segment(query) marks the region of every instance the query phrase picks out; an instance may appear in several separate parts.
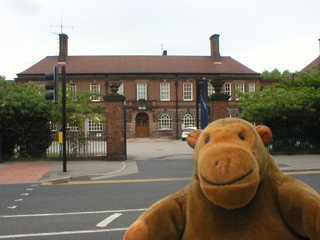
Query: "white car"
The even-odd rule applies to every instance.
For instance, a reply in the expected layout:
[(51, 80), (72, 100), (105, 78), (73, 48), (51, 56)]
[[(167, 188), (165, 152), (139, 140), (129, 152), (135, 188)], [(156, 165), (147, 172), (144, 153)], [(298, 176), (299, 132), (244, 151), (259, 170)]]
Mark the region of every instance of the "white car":
[(182, 138), (182, 141), (185, 141), (187, 137), (190, 132), (197, 129), (196, 127), (190, 127), (188, 128), (187, 128), (183, 130), (181, 138)]

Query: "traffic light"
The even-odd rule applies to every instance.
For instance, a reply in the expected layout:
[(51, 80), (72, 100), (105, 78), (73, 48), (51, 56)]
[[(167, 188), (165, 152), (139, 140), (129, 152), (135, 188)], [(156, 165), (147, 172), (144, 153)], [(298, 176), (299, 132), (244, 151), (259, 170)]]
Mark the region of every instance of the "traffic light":
[(46, 90), (53, 90), (55, 91), (51, 92), (45, 94), (45, 98), (48, 100), (54, 100), (54, 103), (57, 104), (58, 104), (58, 90), (59, 82), (58, 67), (56, 66), (55, 65), (52, 73), (46, 73), (45, 76), (46, 80), (52, 80), (54, 81), (45, 83), (45, 86)]

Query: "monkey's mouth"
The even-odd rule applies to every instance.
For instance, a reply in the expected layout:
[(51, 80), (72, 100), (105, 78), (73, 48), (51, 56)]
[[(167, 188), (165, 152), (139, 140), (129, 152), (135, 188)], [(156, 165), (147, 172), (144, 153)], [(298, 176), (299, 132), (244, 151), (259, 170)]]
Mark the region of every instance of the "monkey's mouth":
[(241, 176), (238, 178), (225, 183), (214, 183), (208, 180), (201, 174), (201, 178), (207, 183), (214, 186), (226, 186), (234, 184), (244, 179), (250, 175), (254, 170), (255, 169), (252, 169), (247, 172), (247, 173), (242, 176)]

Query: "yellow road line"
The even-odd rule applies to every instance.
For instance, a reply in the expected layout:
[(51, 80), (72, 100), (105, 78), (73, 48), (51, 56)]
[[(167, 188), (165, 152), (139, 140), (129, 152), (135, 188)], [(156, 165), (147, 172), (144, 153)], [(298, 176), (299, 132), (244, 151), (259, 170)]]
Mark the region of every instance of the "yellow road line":
[[(60, 181), (44, 182), (40, 184), (42, 185), (72, 185), (91, 184), (105, 184), (124, 183), (136, 183), (155, 182), (159, 182), (178, 181), (190, 181), (192, 180), (191, 176), (190, 178), (173, 178), (153, 179), (144, 179), (124, 180), (114, 180), (94, 181), (69, 181), (65, 179)], [(316, 174), (320, 174), (320, 171), (303, 171), (299, 172), (286, 172), (283, 174), (290, 175), (297, 175)]]
[(62, 182), (57, 181), (53, 182), (45, 182), (40, 185), (68, 185), (87, 184), (96, 184), (107, 183), (111, 184), (116, 183), (135, 183), (154, 182), (158, 182), (177, 181), (185, 181), (189, 180), (189, 181), (193, 178), (165, 178), (163, 179), (145, 179), (127, 180), (114, 180), (96, 181), (73, 181), (69, 182), (65, 180), (61, 181)]
[(320, 171), (302, 171), (300, 172), (285, 172), (286, 175), (298, 175), (313, 174), (320, 174)]

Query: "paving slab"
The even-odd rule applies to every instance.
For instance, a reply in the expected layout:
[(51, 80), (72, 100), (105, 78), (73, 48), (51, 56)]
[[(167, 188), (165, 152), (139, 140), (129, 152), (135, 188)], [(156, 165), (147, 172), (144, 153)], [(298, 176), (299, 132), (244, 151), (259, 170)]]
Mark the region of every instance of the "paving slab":
[(9, 183), (30, 182), (35, 182), (37, 181), (46, 173), (52, 168), (55, 166), (51, 164), (46, 164), (39, 163), (41, 164), (31, 162), (23, 163), (24, 162), (20, 162), (18, 163), (14, 163), (6, 166), (0, 169), (0, 183)]

